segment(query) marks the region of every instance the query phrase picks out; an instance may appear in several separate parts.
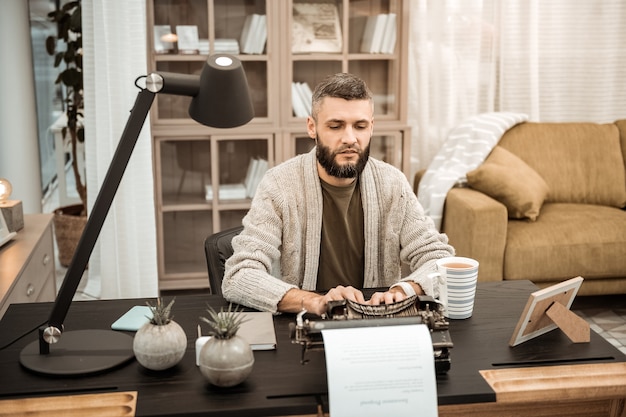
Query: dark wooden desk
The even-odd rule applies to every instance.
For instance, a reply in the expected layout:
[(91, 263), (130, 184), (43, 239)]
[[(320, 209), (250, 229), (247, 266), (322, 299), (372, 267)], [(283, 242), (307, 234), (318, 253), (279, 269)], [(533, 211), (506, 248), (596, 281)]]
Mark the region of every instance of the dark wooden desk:
[[(138, 391), (136, 415), (204, 415), (239, 416), (316, 415), (319, 403), (327, 413), (327, 391), (324, 352), (308, 352), (308, 365), (300, 365), (300, 347), (290, 343), (288, 325), (294, 319), (294, 315), (282, 315), (275, 318), (278, 346), (275, 351), (256, 351), (254, 369), (248, 380), (239, 386), (227, 389), (216, 388), (206, 383), (195, 365), (194, 341), (197, 333), (198, 317), (205, 314), (206, 302), (217, 308), (226, 304), (220, 298), (204, 296), (178, 296), (174, 308), (175, 320), (183, 327), (189, 339), (188, 350), (182, 362), (171, 370), (156, 372), (145, 370), (135, 361), (120, 368), (98, 375), (75, 378), (55, 378), (33, 374), (20, 367), (18, 359), (21, 349), (36, 338), (35, 331), (0, 352), (0, 399), (117, 391)], [(614, 366), (625, 366), (626, 357), (592, 331), (591, 343), (574, 345), (558, 329), (514, 348), (507, 346), (516, 323), (530, 293), (536, 289), (529, 281), (507, 283), (480, 283), (478, 290), (474, 315), (471, 319), (451, 322), (451, 333), (455, 346), (452, 352), (452, 370), (437, 381), (440, 416), (468, 415), (476, 409), (480, 415), (496, 415), (510, 409), (501, 403), (501, 389), (496, 386), (501, 375), (508, 378), (507, 372), (542, 369), (535, 366), (546, 365), (554, 371), (576, 369), (586, 363), (593, 364), (594, 369), (615, 372)], [(79, 301), (73, 304), (65, 322), (65, 329), (106, 328), (130, 307), (143, 304), (143, 300)], [(0, 322), (0, 346), (47, 320), (51, 303), (34, 304), (12, 305)], [(620, 380), (611, 379), (612, 389), (594, 395), (605, 407), (619, 411), (619, 398), (626, 398), (626, 376)], [(515, 409), (537, 401), (513, 399)], [(590, 406), (599, 410), (600, 404), (595, 402)], [(505, 389), (520, 394), (507, 384)], [(481, 370), (493, 373), (486, 375)]]

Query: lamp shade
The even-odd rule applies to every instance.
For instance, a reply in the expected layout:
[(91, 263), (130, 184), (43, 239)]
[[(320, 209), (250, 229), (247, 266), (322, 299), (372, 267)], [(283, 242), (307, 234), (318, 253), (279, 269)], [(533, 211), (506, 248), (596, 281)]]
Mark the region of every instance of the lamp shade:
[(240, 61), (232, 56), (224, 54), (217, 54), (209, 57), (205, 63), (200, 78), (199, 92), (192, 99), (189, 109), (189, 116), (201, 124), (213, 127), (222, 128), (230, 128), (240, 126), (250, 121), (254, 116), (254, 111), (244, 70)]

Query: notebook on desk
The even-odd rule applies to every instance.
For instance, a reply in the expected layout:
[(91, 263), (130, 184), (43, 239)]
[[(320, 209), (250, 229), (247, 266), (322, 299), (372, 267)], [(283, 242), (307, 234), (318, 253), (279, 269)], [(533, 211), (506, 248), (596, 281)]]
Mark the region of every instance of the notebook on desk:
[(245, 316), (245, 320), (241, 325), (237, 334), (248, 341), (251, 346), (252, 350), (272, 350), (276, 348), (276, 337), (272, 313), (268, 312), (242, 312), (241, 314)]

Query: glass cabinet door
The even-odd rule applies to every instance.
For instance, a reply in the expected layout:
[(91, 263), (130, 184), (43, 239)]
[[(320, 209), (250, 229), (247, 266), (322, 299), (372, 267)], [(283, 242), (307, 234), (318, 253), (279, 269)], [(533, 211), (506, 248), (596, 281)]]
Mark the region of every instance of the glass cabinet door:
[[(255, 121), (262, 121), (271, 117), (268, 102), (269, 66), (267, 51), (271, 49), (272, 32), (267, 29), (267, 1), (251, 0), (154, 0), (152, 11), (153, 33), (151, 39), (152, 55), (153, 59), (152, 68), (156, 71), (199, 75), (208, 56), (214, 54), (223, 53), (237, 56), (242, 63), (247, 76), (255, 113)], [(165, 95), (157, 95), (157, 104), (153, 110), (153, 118), (158, 124), (171, 122), (184, 123), (188, 121), (187, 109), (190, 101), (189, 97), (172, 97)], [(249, 30), (251, 17), (255, 17), (255, 26)], [(244, 47), (252, 41), (253, 49)]]

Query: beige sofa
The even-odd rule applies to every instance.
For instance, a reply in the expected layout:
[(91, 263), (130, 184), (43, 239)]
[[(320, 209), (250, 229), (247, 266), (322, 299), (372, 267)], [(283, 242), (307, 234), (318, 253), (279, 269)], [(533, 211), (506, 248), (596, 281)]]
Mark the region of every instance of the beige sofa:
[[(472, 257), (480, 261), (479, 281), (530, 280), (542, 288), (579, 275), (585, 279), (578, 294), (626, 294), (626, 146), (626, 120), (606, 124), (584, 123), (522, 123), (508, 130), (481, 166), (468, 173), (468, 187), (449, 190), (444, 207), (442, 229), (448, 236), (458, 255)], [(414, 186), (416, 190), (421, 175), (417, 173)]]

